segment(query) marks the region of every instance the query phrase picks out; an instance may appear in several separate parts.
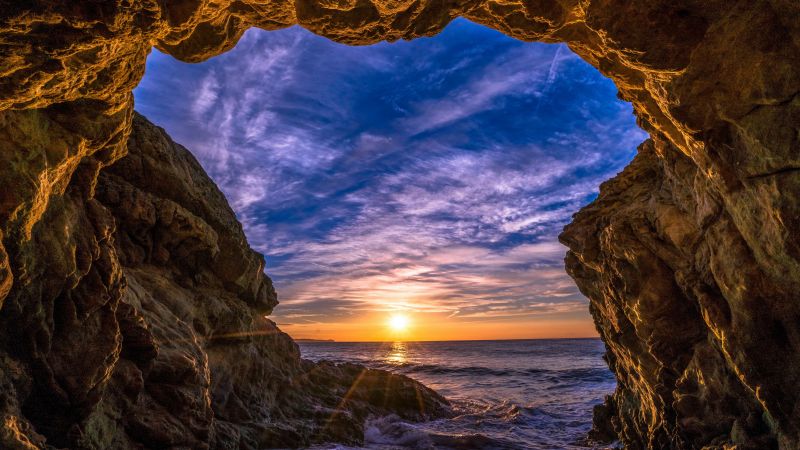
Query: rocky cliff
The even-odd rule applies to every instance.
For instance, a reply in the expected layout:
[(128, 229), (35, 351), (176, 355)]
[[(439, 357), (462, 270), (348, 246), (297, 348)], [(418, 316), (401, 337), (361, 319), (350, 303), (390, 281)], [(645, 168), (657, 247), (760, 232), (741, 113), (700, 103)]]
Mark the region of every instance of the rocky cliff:
[(9, 256), (16, 277), (3, 305), (0, 356), (0, 410), (3, 420), (0, 449), (62, 448), (113, 449), (145, 448), (244, 449), (299, 447), (315, 442), (361, 443), (366, 417), (393, 414), (417, 420), (448, 413), (447, 402), (432, 391), (407, 378), (352, 365), (316, 364), (301, 359), (296, 344), (265, 317), (278, 302), (271, 281), (263, 274), (264, 259), (249, 248), (241, 228), (227, 202), (190, 153), (141, 116), (134, 115), (126, 155), (99, 173), (91, 157), (81, 162), (63, 193), (50, 197), (48, 207), (30, 231), (30, 237)]
[[(591, 302), (591, 310), (608, 350), (606, 358), (620, 381), (616, 392), (597, 412), (597, 433), (621, 437), (629, 448), (799, 448), (800, 441), (798, 293), (800, 289), (800, 98), (800, 4), (794, 0), (227, 0), (201, 1), (113, 0), (98, 2), (41, 1), (3, 2), (0, 11), (0, 300), (0, 405), (5, 446), (92, 445), (127, 439), (149, 445), (193, 445), (194, 441), (226, 445), (239, 439), (300, 439), (316, 419), (289, 411), (262, 430), (240, 425), (283, 410), (276, 389), (230, 381), (230, 373), (253, 371), (265, 385), (303, 370), (291, 343), (259, 317), (275, 303), (270, 286), (260, 275), (261, 259), (249, 252), (224, 202), (181, 152), (129, 156), (112, 169), (106, 168), (127, 153), (128, 135), (144, 127), (133, 119), (131, 90), (141, 77), (147, 52), (154, 46), (184, 61), (199, 61), (229, 49), (249, 26), (271, 29), (297, 24), (342, 43), (358, 44), (435, 34), (459, 15), (521, 39), (568, 43), (573, 50), (616, 83), (622, 98), (632, 102), (641, 127), (652, 135), (629, 168), (602, 187), (599, 199), (579, 213), (561, 237), (570, 248), (566, 267)], [(131, 151), (161, 137), (152, 130), (133, 133)], [(241, 356), (259, 351), (269, 355), (261, 366)], [(167, 177), (184, 182), (183, 189), (171, 189)]]

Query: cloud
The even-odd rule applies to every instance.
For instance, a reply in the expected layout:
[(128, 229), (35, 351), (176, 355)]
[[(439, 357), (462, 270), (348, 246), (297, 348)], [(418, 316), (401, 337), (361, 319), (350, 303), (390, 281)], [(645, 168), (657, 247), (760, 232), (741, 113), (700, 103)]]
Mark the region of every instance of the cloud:
[(195, 117), (202, 117), (211, 109), (218, 100), (220, 85), (217, 77), (214, 72), (209, 72), (209, 74), (204, 78), (191, 107), (192, 112)]
[[(558, 64), (564, 59), (573, 59), (577, 57), (568, 51), (566, 56), (561, 55), (563, 46), (548, 46), (540, 45), (537, 52), (530, 52), (526, 47), (514, 47), (492, 58), (485, 68), (464, 84), (443, 92), (444, 96), (423, 101), (416, 105), (414, 116), (403, 119), (401, 124), (410, 134), (417, 134), (461, 120), (489, 110), (503, 108), (502, 98), (512, 96), (540, 97), (555, 80)], [(455, 65), (455, 69), (469, 69), (467, 62), (463, 60)]]
[(563, 46), (521, 43), (460, 19), (435, 38), (355, 48), (332, 43), (296, 27), (271, 33), (250, 29), (235, 49), (202, 65), (185, 65), (156, 52), (149, 58), (146, 78), (135, 93), (138, 108), (192, 150), (229, 199), (254, 247), (265, 254), (282, 302), (275, 312), (277, 321), (295, 324), (335, 322), (400, 309), (443, 315), (459, 321), (529, 320), (535, 317), (566, 316), (587, 318), (586, 302), (562, 268), (565, 249), (555, 238), (574, 212), (594, 198), (600, 182), (614, 175), (631, 159), (644, 134), (635, 127), (630, 105), (617, 101), (614, 86)]

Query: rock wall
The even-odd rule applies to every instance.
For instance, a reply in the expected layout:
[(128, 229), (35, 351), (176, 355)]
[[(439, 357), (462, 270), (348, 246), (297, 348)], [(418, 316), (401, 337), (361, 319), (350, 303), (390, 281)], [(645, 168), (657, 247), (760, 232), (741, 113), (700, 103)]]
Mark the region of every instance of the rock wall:
[[(108, 391), (136, 389), (136, 370), (154, 370), (174, 385), (195, 376), (191, 389), (225, 381), (213, 376), (214, 361), (236, 362), (225, 349), (237, 342), (232, 335), (209, 347), (205, 362), (192, 336), (211, 337), (263, 329), (277, 372), (288, 370), (294, 346), (268, 333), (272, 325), (234, 311), (227, 333), (214, 333), (218, 313), (198, 298), (223, 294), (239, 307), (264, 314), (274, 302), (269, 286), (252, 275), (261, 262), (240, 245), (238, 254), (219, 239), (242, 239), (221, 199), (195, 185), (198, 199), (176, 198), (153, 177), (126, 178), (117, 171), (103, 169), (124, 155), (133, 124), (131, 90), (141, 77), (147, 52), (154, 46), (184, 61), (199, 61), (229, 49), (249, 26), (273, 29), (298, 24), (326, 37), (354, 45), (434, 34), (459, 15), (521, 39), (568, 43), (573, 50), (617, 83), (621, 98), (632, 102), (641, 127), (652, 135), (629, 168), (602, 187), (599, 199), (579, 213), (561, 237), (570, 248), (566, 267), (591, 302), (591, 309), (608, 350), (607, 360), (620, 381), (616, 392), (598, 412), (597, 435), (615, 433), (631, 448), (799, 448), (800, 444), (798, 297), (800, 290), (800, 130), (800, 4), (794, 0), (271, 0), (113, 0), (101, 2), (36, 1), (3, 3), (0, 9), (0, 256), (0, 384), (4, 442), (41, 444), (44, 435), (59, 445), (112, 434), (110, 423), (130, 406)], [(234, 436), (238, 419), (233, 405), (208, 432), (209, 410), (195, 408), (170, 431), (155, 432), (146, 424), (126, 424), (139, 439), (166, 439), (173, 432), (202, 441), (205, 435)], [(186, 305), (198, 305), (204, 319), (184, 326), (185, 344), (167, 333), (176, 326), (141, 319), (148, 303), (184, 319)], [(192, 362), (180, 375), (158, 365), (162, 354)], [(180, 395), (187, 405), (199, 397), (162, 388), (162, 395)], [(223, 263), (196, 271), (213, 254)], [(158, 357), (146, 335), (142, 322), (157, 340)], [(212, 386), (209, 392), (231, 392), (232, 387)], [(77, 428), (69, 415), (87, 418)], [(144, 400), (166, 402), (151, 392)]]
[(101, 449), (174, 448), (256, 449), (306, 446), (310, 443), (332, 441), (356, 444), (362, 441), (367, 416), (394, 414), (416, 420), (448, 414), (447, 402), (431, 390), (407, 378), (352, 365), (317, 364), (301, 360), (297, 345), (265, 317), (278, 302), (271, 281), (263, 274), (264, 258), (250, 249), (241, 228), (224, 197), (190, 153), (141, 116), (135, 114), (125, 156), (100, 172), (94, 156), (81, 161), (62, 195), (52, 195), (47, 208), (30, 230), (30, 237), (10, 253), (15, 278), (0, 315), (0, 385), (1, 449), (63, 448)]

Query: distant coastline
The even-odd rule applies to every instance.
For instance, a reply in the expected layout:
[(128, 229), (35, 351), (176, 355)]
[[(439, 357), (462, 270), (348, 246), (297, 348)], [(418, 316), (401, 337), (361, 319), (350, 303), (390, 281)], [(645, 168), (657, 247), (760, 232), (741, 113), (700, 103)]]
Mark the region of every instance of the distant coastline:
[(295, 343), (296, 342), (337, 342), (333, 339), (320, 339), (300, 338), (294, 338)]

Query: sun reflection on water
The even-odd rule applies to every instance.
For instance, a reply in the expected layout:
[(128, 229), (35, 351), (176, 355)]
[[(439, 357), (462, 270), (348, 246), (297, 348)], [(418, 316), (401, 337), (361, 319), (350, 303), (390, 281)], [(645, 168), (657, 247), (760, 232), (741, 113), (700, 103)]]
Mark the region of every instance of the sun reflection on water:
[(408, 345), (404, 342), (393, 342), (385, 359), (388, 363), (396, 365), (402, 365), (406, 363), (408, 359)]

